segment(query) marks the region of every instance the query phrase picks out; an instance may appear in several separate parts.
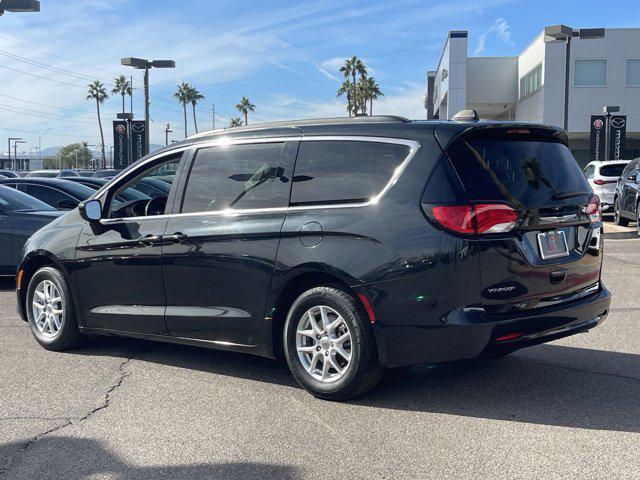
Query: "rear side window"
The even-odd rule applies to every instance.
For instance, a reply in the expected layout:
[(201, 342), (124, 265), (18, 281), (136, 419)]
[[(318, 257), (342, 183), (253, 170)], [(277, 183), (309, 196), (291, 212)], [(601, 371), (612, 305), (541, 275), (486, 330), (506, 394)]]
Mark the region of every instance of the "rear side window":
[(600, 167), (600, 175), (606, 177), (620, 177), (626, 165), (626, 164), (622, 163), (617, 164), (611, 164)]
[(55, 189), (44, 186), (31, 184), (21, 184), (18, 189), (36, 198), (53, 207), (57, 208), (60, 201), (64, 201), (77, 202), (77, 200), (65, 193)]
[(395, 171), (409, 155), (411, 149), (405, 145), (376, 142), (338, 140), (340, 141), (304, 141), (300, 143), (293, 181), (291, 200), (291, 205), (304, 205), (361, 202), (366, 201), (378, 195), (392, 178)]
[(534, 208), (557, 204), (557, 196), (565, 193), (590, 192), (590, 188), (570, 150), (563, 144), (555, 142), (535, 139), (527, 140), (518, 137), (514, 139), (502, 136), (483, 137), (462, 139), (449, 148), (447, 152), (469, 196), (471, 201), (489, 201), (508, 202), (519, 208)]
[(229, 209), (241, 209), (262, 208), (286, 206), (288, 198), (288, 180), (284, 175), (284, 170), (280, 165), (283, 158), (284, 142), (279, 143), (247, 144), (205, 148), (198, 151), (193, 163), (185, 191), (182, 209), (183, 213), (214, 211)]

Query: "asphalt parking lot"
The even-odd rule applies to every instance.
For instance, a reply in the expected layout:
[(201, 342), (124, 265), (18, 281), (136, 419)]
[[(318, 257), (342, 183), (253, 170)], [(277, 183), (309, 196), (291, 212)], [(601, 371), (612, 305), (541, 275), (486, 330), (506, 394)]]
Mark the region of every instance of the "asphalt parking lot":
[(48, 352), (38, 346), (17, 314), (10, 284), (0, 290), (0, 479), (162, 479), (443, 478), (594, 478), (640, 478), (640, 328), (637, 281), (640, 256), (638, 240), (608, 240), (606, 244), (604, 279), (615, 297), (607, 323), (592, 332), (515, 353), (507, 358), (434, 368), (420, 368), (390, 371), (376, 391), (349, 403), (332, 403), (315, 400), (294, 384), (283, 362), (183, 346), (115, 338), (94, 339), (83, 349), (65, 353)]

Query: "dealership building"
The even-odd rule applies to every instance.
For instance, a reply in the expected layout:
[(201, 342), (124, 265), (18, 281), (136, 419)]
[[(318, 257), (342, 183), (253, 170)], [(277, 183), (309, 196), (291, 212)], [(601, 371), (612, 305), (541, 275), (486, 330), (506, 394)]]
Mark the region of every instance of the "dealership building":
[[(553, 39), (543, 30), (519, 55), (504, 57), (476, 57), (468, 55), (468, 31), (450, 31), (445, 42), (437, 69), (427, 73), (425, 104), (428, 119), (451, 119), (459, 110), (476, 109), (481, 119), (533, 122), (565, 127), (565, 99), (566, 39)], [(590, 39), (588, 29), (581, 37), (578, 30), (574, 31), (570, 44), (567, 129), (569, 133), (571, 149), (581, 165), (585, 165), (589, 160), (591, 116), (601, 114), (604, 106), (620, 106), (620, 114), (626, 115), (626, 140), (624, 158), (640, 157), (640, 28), (634, 29), (607, 29)]]

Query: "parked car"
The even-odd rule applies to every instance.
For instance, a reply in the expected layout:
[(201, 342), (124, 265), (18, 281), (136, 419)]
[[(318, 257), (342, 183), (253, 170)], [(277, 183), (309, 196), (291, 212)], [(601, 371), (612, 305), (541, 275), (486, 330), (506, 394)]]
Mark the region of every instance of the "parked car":
[[(615, 187), (614, 198), (614, 222), (619, 225), (627, 226), (631, 220), (637, 222), (640, 217), (640, 180), (639, 176), (640, 162), (638, 158), (627, 163)], [(640, 236), (640, 222), (637, 228)]]
[[(505, 354), (521, 348), (589, 330), (606, 319), (611, 298), (600, 277), (602, 257), (600, 206), (570, 151), (565, 131), (553, 127), (468, 120), (415, 123), (398, 117), (359, 117), (262, 125), (198, 135), (145, 157), (66, 217), (35, 234), (25, 247), (17, 290), (21, 315), (42, 347), (57, 351), (73, 347), (84, 334), (113, 334), (204, 346), (274, 357), (285, 356), (294, 378), (311, 393), (325, 399), (344, 399), (365, 392), (379, 381), (385, 367), (429, 364)], [(112, 199), (132, 184), (162, 169), (177, 171), (167, 196), (117, 206)], [(58, 316), (45, 313), (35, 294), (53, 284)]]
[[(86, 186), (95, 190), (97, 190), (109, 182), (109, 180), (105, 178), (89, 177), (70, 177), (65, 180), (75, 182)], [(140, 191), (130, 187), (130, 188), (125, 189), (118, 194), (117, 200), (120, 202), (143, 200), (148, 200), (151, 198)]]
[(11, 188), (0, 185), (0, 276), (15, 276), (24, 243), (36, 231), (62, 214), (52, 207), (30, 196)]
[(613, 210), (614, 196), (617, 182), (629, 161), (595, 161), (589, 163), (583, 170), (584, 175), (595, 194), (599, 195), (602, 211), (606, 212)]
[(66, 210), (77, 208), (78, 203), (89, 198), (95, 191), (95, 190), (83, 185), (61, 179), (54, 178), (28, 177), (29, 178), (11, 179), (0, 180), (0, 184), (6, 185), (32, 196), (57, 209)]
[(99, 170), (93, 173), (92, 177), (103, 178), (112, 178), (119, 174), (122, 170), (112, 169), (102, 169), (104, 170)]
[(0, 175), (2, 175), (7, 178), (20, 178), (20, 177), (19, 173), (11, 170), (0, 170)]
[(31, 171), (26, 174), (26, 177), (33, 178), (33, 177), (42, 178), (59, 178), (79, 176), (77, 172), (71, 169), (50, 169), (48, 170), (41, 170)]

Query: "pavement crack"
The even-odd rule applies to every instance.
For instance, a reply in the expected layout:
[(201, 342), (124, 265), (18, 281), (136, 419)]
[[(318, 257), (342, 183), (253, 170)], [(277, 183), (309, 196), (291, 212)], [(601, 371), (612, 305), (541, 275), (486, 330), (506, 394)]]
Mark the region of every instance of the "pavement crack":
[(556, 367), (588, 374), (603, 376), (607, 376), (619, 379), (625, 380), (629, 380), (640, 383), (640, 378), (612, 373), (604, 372), (593, 371), (565, 365), (555, 364), (547, 362), (537, 362), (547, 366)]
[(0, 421), (5, 420), (19, 420), (34, 419), (56, 421), (62, 422), (28, 439), (20, 446), (15, 454), (9, 458), (5, 465), (0, 467), (0, 478), (6, 475), (14, 466), (20, 457), (27, 453), (33, 444), (46, 436), (59, 431), (71, 425), (78, 424), (90, 418), (98, 412), (104, 410), (110, 406), (113, 393), (122, 386), (124, 379), (128, 377), (131, 373), (126, 370), (128, 366), (136, 357), (136, 354), (119, 363), (117, 379), (109, 386), (103, 396), (103, 400), (99, 405), (80, 417), (61, 417), (57, 418), (35, 417), (8, 417), (0, 418)]

